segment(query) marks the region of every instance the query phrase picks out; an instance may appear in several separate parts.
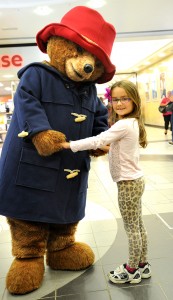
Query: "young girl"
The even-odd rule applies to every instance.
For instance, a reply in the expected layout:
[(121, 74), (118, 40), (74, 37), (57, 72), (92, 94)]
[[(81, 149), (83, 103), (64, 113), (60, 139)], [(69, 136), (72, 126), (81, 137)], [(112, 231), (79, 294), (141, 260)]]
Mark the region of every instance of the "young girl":
[(111, 282), (116, 283), (139, 283), (142, 278), (149, 278), (151, 275), (151, 267), (147, 260), (147, 233), (142, 218), (142, 208), (141, 199), (144, 189), (144, 182), (143, 173), (139, 165), (139, 145), (144, 148), (147, 146), (146, 133), (142, 119), (141, 110), (141, 100), (136, 86), (131, 81), (119, 81), (112, 85), (111, 90), (112, 105), (113, 107), (115, 122), (108, 130), (96, 136), (80, 140), (63, 143), (63, 148), (70, 149), (74, 152), (91, 149), (98, 149), (96, 148), (106, 149), (108, 144), (110, 144), (109, 159), (110, 172), (113, 180), (117, 183), (118, 191), (118, 202), (128, 240), (129, 252), (129, 258), (127, 262), (109, 273), (108, 276)]

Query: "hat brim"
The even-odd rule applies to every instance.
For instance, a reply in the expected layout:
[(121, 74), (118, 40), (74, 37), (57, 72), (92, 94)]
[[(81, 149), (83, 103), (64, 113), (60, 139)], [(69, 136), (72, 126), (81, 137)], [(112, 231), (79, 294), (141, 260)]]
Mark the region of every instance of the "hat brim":
[(74, 30), (64, 25), (57, 23), (52, 23), (43, 28), (41, 31), (39, 31), (36, 37), (37, 44), (39, 48), (43, 53), (47, 53), (47, 43), (48, 41), (51, 36), (58, 36), (63, 37), (79, 45), (86, 50), (94, 55), (101, 61), (104, 66), (105, 71), (101, 77), (96, 80), (97, 83), (105, 83), (109, 81), (113, 78), (114, 75), (116, 70), (115, 65), (112, 64), (109, 57), (102, 48), (95, 43), (90, 40), (86, 37), (85, 37)]

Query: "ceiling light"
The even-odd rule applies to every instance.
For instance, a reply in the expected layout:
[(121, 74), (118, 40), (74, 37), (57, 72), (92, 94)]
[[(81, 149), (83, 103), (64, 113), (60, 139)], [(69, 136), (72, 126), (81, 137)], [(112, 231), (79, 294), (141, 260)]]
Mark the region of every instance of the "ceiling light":
[(147, 65), (146, 66), (151, 64), (149, 63), (151, 62), (147, 61), (143, 63), (143, 65)]
[(106, 0), (91, 0), (87, 2), (86, 1), (86, 5), (89, 7), (94, 9), (102, 7), (107, 4)]
[(37, 7), (34, 11), (34, 13), (39, 15), (44, 16), (49, 15), (52, 11), (52, 9), (50, 7), (46, 6), (41, 6)]
[(158, 57), (165, 57), (166, 55), (163, 51), (162, 53), (158, 53)]
[(15, 76), (11, 74), (6, 74), (8, 75), (4, 75), (1, 77), (6, 78), (11, 78)]
[(4, 90), (9, 91), (11, 91), (11, 87), (5, 87)]

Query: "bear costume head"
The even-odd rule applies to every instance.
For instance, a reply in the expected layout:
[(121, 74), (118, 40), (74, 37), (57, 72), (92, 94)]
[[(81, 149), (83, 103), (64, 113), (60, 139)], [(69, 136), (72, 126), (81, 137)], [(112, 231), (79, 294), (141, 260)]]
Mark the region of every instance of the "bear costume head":
[(62, 19), (60, 23), (53, 23), (48, 25), (38, 32), (36, 38), (39, 49), (43, 52), (48, 54), (50, 58), (50, 64), (71, 79), (75, 81), (90, 81), (100, 83), (104, 83), (111, 80), (115, 73), (115, 67), (110, 60), (110, 56), (116, 33), (113, 26), (105, 21), (101, 15), (96, 11), (87, 7), (81, 6), (77, 6), (69, 11)]
[[(115, 73), (116, 67), (111, 63), (110, 56), (116, 33), (115, 29), (110, 23), (106, 22), (102, 16), (97, 11), (84, 6), (75, 7), (65, 14), (60, 23), (53, 23), (46, 26), (36, 34), (37, 45), (42, 52), (48, 54), (50, 61), (45, 63), (53, 67), (63, 75), (77, 84), (77, 83), (83, 86), (85, 82), (104, 83), (111, 80)], [(42, 132), (33, 137), (33, 142), (39, 154), (45, 156), (50, 155), (62, 149), (60, 143), (65, 140), (65, 136), (61, 133), (49, 132)], [(90, 150), (90, 155), (96, 157), (105, 155), (105, 152), (99, 149), (94, 150)], [(52, 139), (60, 142), (56, 142), (52, 143)], [(78, 20), (80, 17), (80, 23)], [(78, 119), (80, 121), (80, 115)]]

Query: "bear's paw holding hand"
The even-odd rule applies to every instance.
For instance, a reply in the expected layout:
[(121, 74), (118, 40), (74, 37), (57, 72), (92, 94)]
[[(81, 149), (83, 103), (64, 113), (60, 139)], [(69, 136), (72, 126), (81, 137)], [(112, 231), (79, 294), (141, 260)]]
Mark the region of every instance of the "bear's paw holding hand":
[(61, 145), (61, 143), (66, 141), (66, 136), (61, 132), (60, 132), (53, 130), (48, 130), (46, 131), (40, 132), (35, 135), (32, 139), (32, 141), (37, 150), (38, 153), (42, 156), (49, 156), (56, 152), (57, 152), (63, 149)]
[(109, 151), (109, 149), (104, 148), (106, 149), (101, 149), (99, 148), (95, 150), (89, 150), (89, 152), (90, 156), (94, 157), (98, 157), (106, 155)]

